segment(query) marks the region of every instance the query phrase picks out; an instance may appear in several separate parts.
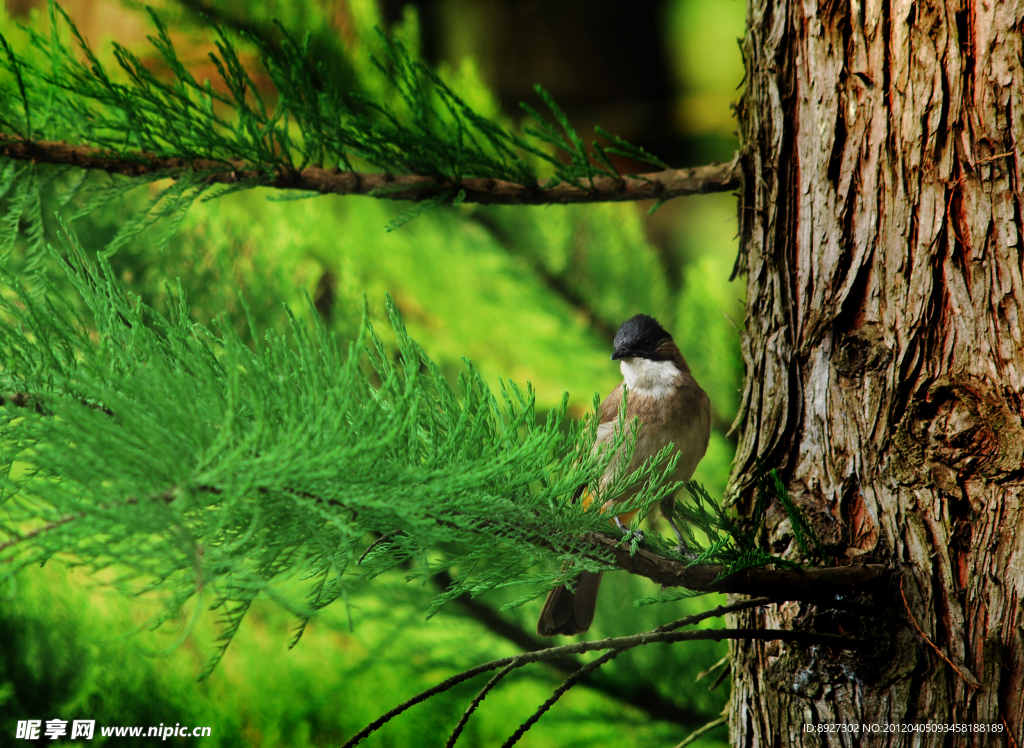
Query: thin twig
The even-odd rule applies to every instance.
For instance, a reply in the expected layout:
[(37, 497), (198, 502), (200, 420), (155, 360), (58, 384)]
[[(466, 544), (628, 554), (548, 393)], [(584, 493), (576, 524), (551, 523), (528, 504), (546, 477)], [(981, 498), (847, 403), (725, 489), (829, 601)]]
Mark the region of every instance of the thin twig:
[(134, 177), (157, 174), (176, 179), (190, 172), (206, 172), (205, 183), (234, 184), (247, 181), (266, 187), (335, 194), (368, 195), (383, 199), (417, 201), (436, 197), (441, 191), (465, 191), (463, 202), (486, 204), (558, 204), (657, 199), (666, 200), (678, 196), (730, 191), (739, 187), (741, 171), (737, 162), (668, 170), (632, 177), (593, 177), (592, 186), (581, 188), (567, 182), (548, 181), (538, 187), (489, 178), (470, 178), (454, 181), (429, 176), (342, 171), (313, 166), (296, 171), (285, 166), (270, 167), (233, 160), (190, 159), (143, 152), (118, 153), (88, 146), (46, 141), (32, 141), (0, 133), (0, 155), (13, 159), (74, 166)]
[(717, 727), (727, 723), (727, 718), (724, 716), (712, 721), (695, 731), (673, 748), (684, 748), (708, 732)]
[[(83, 518), (87, 515), (84, 511), (75, 514), (67, 515), (59, 520), (47, 524), (0, 544), (0, 553), (8, 548), (55, 529), (74, 520)], [(169, 503), (174, 500), (177, 494), (177, 486), (155, 495), (148, 497), (149, 499)], [(121, 503), (127, 505), (137, 505), (140, 500), (136, 497), (128, 497)], [(204, 486), (197, 486), (199, 490), (209, 489), (219, 494), (219, 490)], [(111, 507), (105, 504), (99, 504), (98, 507), (105, 510)]]
[(695, 682), (698, 682), (710, 675), (720, 668), (728, 663), (731, 655), (727, 654), (721, 658), (721, 659), (706, 670), (700, 672), (695, 678)]
[(54, 521), (0, 544), (0, 553), (8, 548), (21, 543), (34, 537), (51, 531), (82, 516), (82, 514), (72, 514), (64, 517), (59, 520)]
[(718, 309), (724, 318), (736, 329), (737, 333), (742, 334), (742, 331), (738, 324), (733, 320), (731, 316), (724, 311), (720, 306)]
[(682, 627), (692, 625), (713, 617), (721, 617), (727, 614), (770, 604), (776, 601), (770, 598), (763, 597), (722, 606), (700, 613), (688, 616), (669, 623), (658, 626), (653, 631), (659, 633), (677, 630)]
[(460, 719), (450, 736), (446, 744), (446, 748), (453, 748), (470, 716), (482, 702), (486, 696), (497, 684), (502, 679), (510, 672), (521, 665), (514, 661), (500, 671), (490, 679), (473, 700)]
[(1009, 151), (980, 159), (974, 164), (975, 166), (996, 161), (1008, 157), (1015, 157), (1018, 153), (1015, 151)]
[(770, 629), (753, 630), (724, 628), (693, 631), (649, 632), (623, 637), (613, 637), (600, 640), (580, 642), (499, 659), (472, 668), (420, 693), (381, 716), (347, 741), (341, 748), (350, 748), (357, 744), (392, 719), (413, 706), (437, 694), (448, 690), (466, 680), (482, 673), (505, 667), (518, 659), (519, 666), (558, 658), (565, 655), (610, 649), (624, 651), (635, 647), (658, 643), (707, 640), (720, 641), (727, 639), (792, 642), (842, 648), (858, 648), (867, 644), (864, 640), (834, 635)]
[(918, 623), (910, 608), (903, 589), (903, 580), (901, 577), (900, 582), (900, 592), (909, 618), (916, 629), (921, 636), (939, 655), (947, 664), (949, 664), (967, 685), (974, 689), (981, 689), (981, 684), (969, 671), (965, 672), (967, 668), (962, 668), (958, 666), (939, 649), (925, 633)]
[(375, 547), (382, 543), (392, 540), (393, 536), (392, 534), (383, 534), (372, 543), (360, 556), (356, 563), (357, 566), (361, 565), (364, 560)]
[(538, 709), (516, 731), (502, 746), (502, 748), (509, 748), (517, 742), (564, 693), (588, 674), (619, 655), (622, 650), (612, 650), (586, 665), (570, 675)]
[[(613, 678), (595, 676), (587, 680), (585, 687), (605, 694), (612, 698), (646, 712), (652, 718), (679, 724), (687, 727), (700, 722), (704, 716), (688, 707), (678, 705), (663, 696), (649, 683), (627, 685)], [(465, 592), (452, 601), (464, 614), (478, 622), (492, 633), (513, 643), (522, 651), (531, 652), (548, 648), (552, 642), (539, 640), (519, 625), (498, 614), (494, 608)], [(582, 667), (584, 663), (576, 657), (566, 656), (549, 661), (544, 664), (562, 672), (563, 677)], [(452, 577), (442, 570), (431, 578), (442, 592), (450, 588), (453, 583)]]
[(712, 692), (716, 690), (730, 673), (731, 669), (726, 665), (716, 679), (709, 687), (709, 692)]

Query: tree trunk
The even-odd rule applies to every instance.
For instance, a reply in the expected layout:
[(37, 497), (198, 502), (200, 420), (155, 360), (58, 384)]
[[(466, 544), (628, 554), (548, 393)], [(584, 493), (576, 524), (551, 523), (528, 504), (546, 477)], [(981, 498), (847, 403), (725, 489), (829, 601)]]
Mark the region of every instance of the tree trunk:
[[(1024, 593), (1024, 382), (1021, 184), (1024, 135), (1023, 4), (1016, 0), (823, 0), (749, 0), (745, 91), (739, 108), (745, 184), (740, 205), (741, 246), (737, 270), (746, 274), (748, 307), (743, 345), (746, 373), (733, 500), (742, 513), (750, 508), (755, 455), (776, 467), (838, 563), (888, 562), (898, 573), (890, 592), (855, 614), (795, 602), (741, 618), (742, 625), (805, 628), (821, 632), (855, 631), (873, 638), (875, 651), (854, 656), (767, 642), (734, 646), (730, 733), (734, 746), (1024, 746), (1024, 623), (1019, 606)], [(1003, 732), (930, 734), (884, 731), (915, 723), (1002, 726)], [(788, 523), (777, 520), (764, 529), (775, 545), (796, 554)], [(859, 733), (818, 733), (817, 724), (856, 724)]]

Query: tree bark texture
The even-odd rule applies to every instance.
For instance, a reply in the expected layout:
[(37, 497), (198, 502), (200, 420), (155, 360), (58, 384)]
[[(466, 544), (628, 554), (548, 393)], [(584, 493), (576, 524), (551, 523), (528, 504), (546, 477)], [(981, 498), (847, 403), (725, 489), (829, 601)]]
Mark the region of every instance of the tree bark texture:
[[(746, 372), (732, 500), (742, 513), (751, 507), (755, 455), (780, 469), (792, 494), (839, 564), (884, 563), (898, 570), (900, 581), (856, 613), (798, 602), (737, 616), (739, 625), (799, 629), (874, 637), (877, 651), (865, 657), (773, 642), (735, 642), (730, 727), (734, 746), (1024, 746), (1024, 508), (1024, 285), (1022, 281), (1021, 212), (1024, 135), (1024, 4), (1016, 0), (749, 0), (745, 90), (738, 111), (743, 142), (738, 272), (746, 274), (748, 306), (743, 345)], [(809, 733), (804, 724), (1003, 724), (1004, 733)], [(763, 530), (776, 548), (797, 554), (788, 522), (778, 517)]]

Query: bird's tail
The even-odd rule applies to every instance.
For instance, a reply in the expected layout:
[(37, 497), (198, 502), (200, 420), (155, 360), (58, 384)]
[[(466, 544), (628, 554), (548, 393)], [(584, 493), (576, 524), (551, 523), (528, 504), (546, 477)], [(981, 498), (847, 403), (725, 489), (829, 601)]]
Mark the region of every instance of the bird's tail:
[(573, 635), (585, 632), (589, 629), (594, 617), (602, 573), (582, 571), (576, 580), (575, 592), (570, 592), (563, 584), (550, 591), (544, 604), (537, 627), (537, 634), (546, 637), (558, 635)]

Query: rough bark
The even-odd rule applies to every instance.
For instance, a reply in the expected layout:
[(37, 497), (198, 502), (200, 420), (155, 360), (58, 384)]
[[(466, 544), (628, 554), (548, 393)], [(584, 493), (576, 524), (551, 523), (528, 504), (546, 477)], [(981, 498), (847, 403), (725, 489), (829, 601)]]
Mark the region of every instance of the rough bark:
[[(1024, 729), (1024, 626), (1019, 604), (1024, 590), (1024, 425), (1024, 290), (1021, 245), (1021, 149), (1024, 144), (1023, 4), (1012, 0), (806, 0), (749, 0), (745, 90), (739, 110), (744, 176), (738, 270), (746, 275), (748, 306), (743, 349), (746, 371), (733, 499), (741, 512), (749, 509), (754, 456), (782, 468), (790, 491), (842, 563), (887, 563), (901, 570), (902, 586), (868, 600), (878, 606), (872, 618), (840, 621), (822, 606), (795, 604), (737, 616), (742, 626), (826, 630), (867, 628), (876, 641), (875, 657), (845, 657), (776, 642), (735, 645), (730, 726), (734, 746), (1019, 746)], [(803, 733), (803, 724), (838, 723), (941, 723), (1004, 724), (1004, 734)], [(778, 519), (765, 530), (782, 549), (792, 536)]]

